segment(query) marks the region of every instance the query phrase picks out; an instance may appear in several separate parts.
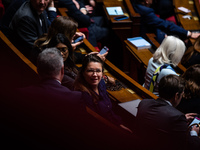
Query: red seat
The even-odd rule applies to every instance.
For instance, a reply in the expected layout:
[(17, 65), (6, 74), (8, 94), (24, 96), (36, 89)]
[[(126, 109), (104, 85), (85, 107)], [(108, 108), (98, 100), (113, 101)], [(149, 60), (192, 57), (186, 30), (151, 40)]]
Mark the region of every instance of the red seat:
[[(177, 24), (175, 17), (176, 16), (171, 16), (166, 19), (166, 20), (171, 22), (175, 22), (173, 23)], [(156, 15), (157, 17), (161, 17), (157, 14)]]
[(3, 3), (2, 5), (2, 0), (0, 0), (0, 17), (1, 19), (4, 14), (5, 10)]
[(79, 31), (85, 34), (85, 35), (88, 40), (89, 32), (87, 28), (78, 28)]

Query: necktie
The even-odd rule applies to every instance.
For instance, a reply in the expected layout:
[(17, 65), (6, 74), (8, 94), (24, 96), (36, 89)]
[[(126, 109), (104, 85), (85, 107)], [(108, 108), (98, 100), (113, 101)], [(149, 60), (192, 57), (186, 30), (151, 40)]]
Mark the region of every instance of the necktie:
[(41, 20), (41, 25), (43, 33), (45, 33), (45, 22), (43, 14), (41, 13), (39, 16)]

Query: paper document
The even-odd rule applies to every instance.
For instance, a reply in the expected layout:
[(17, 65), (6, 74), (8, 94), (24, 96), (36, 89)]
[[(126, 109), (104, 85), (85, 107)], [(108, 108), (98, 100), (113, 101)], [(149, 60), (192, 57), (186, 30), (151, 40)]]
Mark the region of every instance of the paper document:
[(192, 11), (184, 7), (178, 7), (178, 9), (186, 13), (188, 13)]
[(118, 7), (106, 7), (107, 11), (109, 15), (123, 15), (124, 14), (122, 9), (119, 5)]
[(138, 108), (137, 108), (139, 104), (141, 101), (142, 100), (138, 99), (136, 100), (129, 101), (127, 102), (119, 103), (118, 105), (125, 109), (126, 110), (130, 113), (135, 116), (137, 115)]

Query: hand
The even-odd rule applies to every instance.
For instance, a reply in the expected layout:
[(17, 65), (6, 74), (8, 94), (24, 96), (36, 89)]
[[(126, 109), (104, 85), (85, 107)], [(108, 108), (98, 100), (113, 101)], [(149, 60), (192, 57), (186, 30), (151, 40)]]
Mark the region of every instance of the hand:
[(185, 113), (186, 120), (189, 122), (195, 118), (193, 117), (197, 115), (197, 113), (187, 113), (186, 115)]
[(80, 5), (79, 4), (76, 0), (72, 0), (72, 1), (75, 5), (78, 10), (80, 9)]
[(195, 39), (199, 37), (200, 35), (200, 33), (194, 32), (190, 32), (189, 35), (191, 38)]
[(49, 3), (48, 7), (54, 7), (54, 1), (52, 0), (50, 0)]
[(96, 5), (96, 2), (93, 0), (89, 0), (90, 5), (93, 7), (97, 6)]
[[(76, 32), (74, 36), (73, 35), (73, 39), (77, 37), (83, 36), (83, 38), (86, 38), (85, 34), (81, 32)], [(72, 45), (71, 43), (73, 50), (77, 49), (75, 48), (82, 43), (83, 43), (83, 40), (76, 43), (73, 43), (73, 41), (75, 40), (70, 41), (72, 42)]]
[(131, 133), (133, 133), (132, 130), (131, 130), (127, 127), (121, 124), (120, 127), (125, 130)]
[(108, 52), (107, 52), (103, 54), (99, 54), (99, 53), (96, 55), (100, 57), (102, 61), (105, 61), (106, 59), (106, 55), (107, 57)]
[(94, 8), (88, 5), (85, 5), (85, 7), (88, 13), (92, 13), (93, 9)]
[(115, 79), (113, 77), (107, 76), (108, 78), (108, 82), (114, 85), (115, 85)]
[(197, 124), (193, 125), (191, 130), (194, 131), (198, 132), (196, 133), (199, 134), (199, 125), (195, 125)]
[(85, 16), (87, 13), (87, 9), (85, 8), (81, 8), (80, 10)]

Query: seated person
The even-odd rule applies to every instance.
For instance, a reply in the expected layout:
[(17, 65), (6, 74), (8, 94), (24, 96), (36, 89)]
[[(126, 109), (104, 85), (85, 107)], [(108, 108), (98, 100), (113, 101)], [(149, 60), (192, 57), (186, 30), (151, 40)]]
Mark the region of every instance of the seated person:
[[(81, 8), (85, 8), (83, 3), (82, 5), (80, 1), (79, 3), (75, 0), (59, 0), (59, 5), (68, 9), (68, 15), (74, 19), (74, 20), (78, 22), (78, 24), (79, 28), (86, 27), (87, 27), (89, 31), (89, 35), (88, 40), (94, 47), (97, 47), (97, 43), (98, 41), (103, 42), (105, 43), (108, 37), (109, 33), (109, 32), (108, 28), (104, 27), (104, 18), (100, 16), (96, 16), (90, 17), (91, 16), (87, 15), (87, 11), (83, 11), (86, 9), (81, 9)], [(104, 46), (105, 44), (101, 45)], [(83, 7), (82, 6), (83, 4)]]
[(146, 35), (146, 33), (155, 33), (158, 42), (161, 43), (165, 36), (166, 35), (175, 35), (182, 39), (183, 40), (185, 40), (187, 37), (196, 38), (200, 35), (200, 33), (193, 33), (184, 29), (173, 23), (162, 19), (156, 16), (153, 9), (151, 8), (150, 7), (152, 3), (152, 0), (136, 0), (136, 5), (134, 1), (135, 0), (132, 0), (132, 2), (133, 6), (137, 13), (139, 13), (141, 16), (141, 29), (140, 33), (143, 38), (148, 39)]
[(152, 92), (157, 95), (158, 95), (158, 84), (161, 78), (169, 74), (173, 74), (177, 75), (173, 68), (177, 66), (181, 60), (183, 55), (185, 51), (185, 45), (183, 41), (173, 36), (167, 36), (163, 41), (159, 47), (157, 49), (153, 55), (153, 57), (149, 60), (145, 76), (145, 80), (144, 87)]
[(200, 114), (200, 79), (199, 81), (200, 73), (200, 64), (196, 64), (194, 65), (189, 67), (184, 73), (181, 77), (186, 80), (185, 88), (183, 97), (180, 103), (177, 107), (177, 109), (184, 113), (188, 113), (192, 112)]
[(78, 90), (84, 92), (88, 97), (86, 101), (87, 106), (101, 115), (113, 123), (120, 126), (120, 127), (131, 132), (128, 128), (123, 125), (121, 118), (114, 113), (112, 109), (112, 104), (110, 100), (109, 96), (106, 90), (106, 86), (104, 80), (102, 79), (103, 75), (103, 61), (98, 56), (91, 54), (85, 57), (83, 61), (82, 67), (79, 72), (74, 84), (75, 91), (76, 90)]
[(195, 64), (200, 64), (200, 35), (195, 41), (194, 45), (191, 45), (186, 51), (182, 59), (181, 63), (187, 68)]
[(60, 51), (63, 58), (64, 64), (64, 76), (62, 81), (62, 85), (67, 87), (71, 90), (75, 89), (73, 87), (74, 81), (78, 73), (78, 72), (74, 59), (74, 54), (73, 49), (71, 45), (71, 42), (62, 34), (57, 34), (56, 36), (52, 38), (47, 46), (48, 47), (55, 47)]
[[(160, 97), (156, 100), (152, 99), (145, 99), (140, 102), (138, 107), (138, 111), (136, 117), (137, 127), (136, 134), (140, 137), (141, 149), (158, 150), (174, 150), (178, 149), (191, 150), (200, 149), (200, 139), (198, 138), (199, 128), (195, 125), (190, 129), (190, 133), (188, 135), (188, 125), (189, 121), (195, 117), (192, 116), (197, 114), (193, 113), (187, 114), (186, 115), (177, 110), (175, 107), (179, 104), (184, 93), (184, 81), (179, 77), (175, 75), (169, 75), (164, 77), (160, 80), (159, 87), (159, 93)], [(144, 143), (145, 140), (145, 145)]]
[[(41, 79), (41, 82), (35, 85), (30, 86), (17, 89), (17, 94), (19, 98), (15, 97), (15, 102), (18, 115), (22, 110), (22, 114), (16, 117), (20, 120), (15, 121), (23, 126), (27, 126), (21, 129), (18, 127), (20, 133), (26, 137), (25, 141), (31, 140), (32, 143), (29, 145), (25, 142), (22, 144), (26, 144), (31, 148), (36, 149), (40, 148), (45, 149), (48, 147), (48, 149), (59, 149), (66, 144), (67, 146), (71, 146), (75, 144), (73, 140), (79, 143), (79, 141), (76, 136), (80, 137), (82, 131), (76, 130), (82, 128), (83, 126), (82, 130), (86, 130), (83, 124), (86, 120), (86, 111), (83, 98), (83, 93), (76, 91), (72, 91), (65, 87), (61, 85), (61, 83), (64, 73), (64, 68), (63, 59), (61, 53), (55, 48), (49, 48), (42, 51), (38, 57), (37, 70), (39, 75)], [(63, 144), (62, 146), (58, 144)], [(86, 136), (83, 137), (86, 138)]]
[[(55, 38), (58, 33), (64, 34), (68, 40), (69, 40), (74, 50), (76, 49), (76, 47), (82, 43), (83, 43), (83, 40), (79, 42), (75, 43), (73, 43), (74, 39), (78, 37), (83, 36), (84, 39), (85, 37), (85, 35), (84, 34), (80, 32), (76, 32), (77, 30), (78, 24), (70, 18), (65, 16), (62, 16), (55, 18), (51, 25), (50, 26), (47, 34), (44, 34), (41, 38), (37, 39), (34, 43), (34, 47), (32, 51), (32, 60), (34, 64), (36, 62), (37, 56), (42, 50), (48, 47), (48, 45), (52, 38)], [(82, 57), (75, 53), (76, 56), (82, 58)], [(55, 47), (56, 45), (52, 46)]]
[[(47, 14), (45, 13), (45, 9), (48, 7), (50, 0), (41, 1), (37, 0), (32, 0), (24, 2), (14, 15), (9, 27), (11, 33), (9, 37), (9, 38), (14, 44), (25, 56), (29, 57), (30, 55), (30, 50), (33, 46), (35, 40), (39, 38), (43, 33), (47, 33), (48, 28), (49, 26), (49, 22), (47, 18)], [(51, 15), (49, 15), (53, 18), (57, 17), (56, 16), (56, 12), (52, 11), (50, 11)], [(50, 17), (49, 20), (51, 20)]]
[[(9, 30), (9, 24), (11, 23), (12, 19), (16, 12), (21, 6), (24, 2), (29, 1), (27, 0), (12, 0), (12, 1), (9, 5), (9, 6), (6, 10), (6, 12), (3, 17), (0, 21), (0, 28), (3, 33), (7, 36), (9, 36), (11, 34)], [(56, 8), (54, 6), (54, 2), (55, 1), (51, 0), (50, 1), (46, 12), (48, 16), (48, 24), (52, 24), (51, 23), (56, 16)]]

